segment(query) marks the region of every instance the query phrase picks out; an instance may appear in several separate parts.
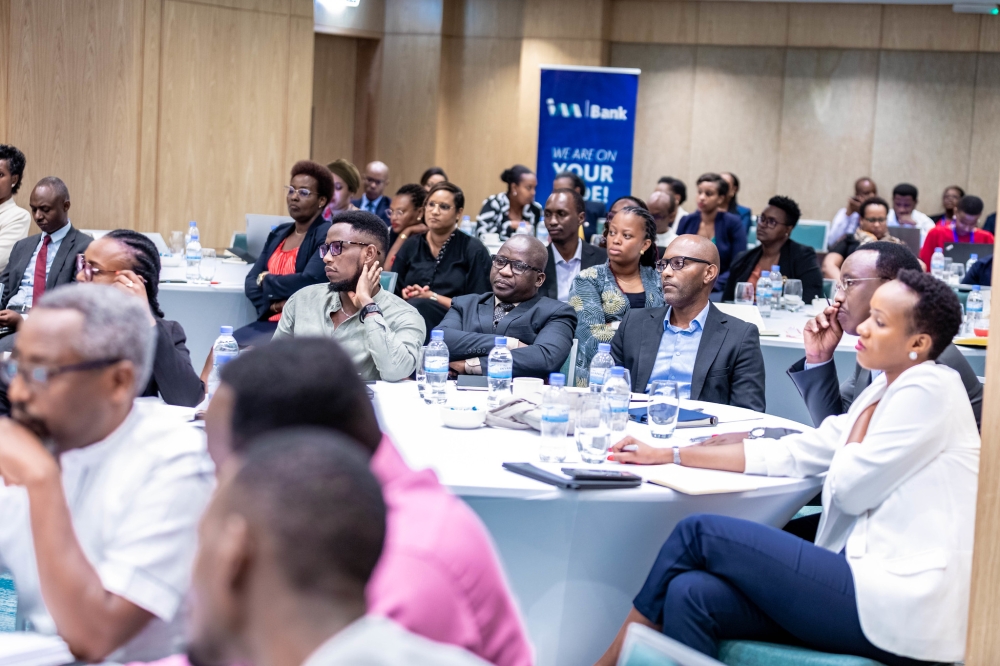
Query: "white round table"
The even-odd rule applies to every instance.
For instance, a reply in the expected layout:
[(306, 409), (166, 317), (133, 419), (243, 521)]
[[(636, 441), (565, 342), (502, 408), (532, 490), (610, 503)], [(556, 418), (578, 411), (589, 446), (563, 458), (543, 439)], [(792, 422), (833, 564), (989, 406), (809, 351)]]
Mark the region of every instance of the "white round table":
[[(705, 512), (738, 517), (780, 527), (820, 490), (821, 479), (760, 479), (761, 488), (750, 492), (692, 496), (649, 484), (631, 490), (567, 491), (503, 470), (502, 462), (533, 462), (554, 472), (564, 465), (581, 466), (571, 437), (566, 441), (573, 454), (562, 464), (538, 463), (539, 435), (533, 431), (496, 429), (454, 430), (441, 426), (437, 406), (424, 405), (413, 382), (378, 383), (373, 386), (380, 424), (412, 467), (434, 469), (442, 483), (462, 498), (478, 513), (495, 541), (513, 591), (519, 602), (540, 666), (592, 664), (607, 648), (628, 612), (662, 544), (674, 526), (686, 516)], [(685, 403), (720, 417), (719, 426), (678, 430), (672, 442), (688, 443), (690, 436), (747, 430), (758, 425), (805, 428), (782, 418), (710, 403)], [(485, 392), (451, 392), (451, 398), (485, 405)], [(628, 432), (650, 442), (648, 427), (630, 422)], [(655, 473), (656, 467), (626, 467), (639, 475)]]

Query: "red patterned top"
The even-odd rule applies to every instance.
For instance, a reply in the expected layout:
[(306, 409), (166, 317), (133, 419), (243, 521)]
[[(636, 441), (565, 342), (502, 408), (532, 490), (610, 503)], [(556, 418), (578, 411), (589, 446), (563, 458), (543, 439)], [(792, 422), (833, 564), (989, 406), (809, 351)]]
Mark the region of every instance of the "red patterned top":
[[(269, 259), (267, 265), (267, 272), (273, 275), (287, 275), (296, 273), (295, 266), (299, 247), (286, 251), (282, 249), (284, 243), (278, 245), (274, 252)], [(278, 313), (268, 318), (268, 321), (276, 322), (280, 320), (281, 314)]]

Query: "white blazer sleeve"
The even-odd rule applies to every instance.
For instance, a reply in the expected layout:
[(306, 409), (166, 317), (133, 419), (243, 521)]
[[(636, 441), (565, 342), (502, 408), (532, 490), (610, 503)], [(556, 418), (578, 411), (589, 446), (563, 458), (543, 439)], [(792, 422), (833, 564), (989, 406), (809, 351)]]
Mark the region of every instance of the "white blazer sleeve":
[(842, 438), (844, 430), (849, 424), (849, 415), (844, 414), (827, 417), (817, 430), (775, 439), (764, 438), (744, 441), (744, 450), (746, 463), (745, 473), (749, 474), (800, 478), (818, 475), (827, 471)]

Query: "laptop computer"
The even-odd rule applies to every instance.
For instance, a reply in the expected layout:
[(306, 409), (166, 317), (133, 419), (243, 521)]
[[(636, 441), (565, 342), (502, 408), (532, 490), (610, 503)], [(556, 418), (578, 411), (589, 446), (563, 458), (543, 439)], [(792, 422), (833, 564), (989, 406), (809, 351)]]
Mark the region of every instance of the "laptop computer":
[(250, 214), (245, 214), (246, 224), (247, 252), (255, 261), (263, 251), (268, 236), (273, 228), (282, 224), (293, 221), (291, 217), (285, 216)]
[(913, 254), (918, 256), (921, 249), (921, 234), (919, 229), (915, 227), (891, 226), (888, 229), (891, 235), (901, 240), (909, 247)]
[(943, 251), (945, 256), (951, 258), (954, 262), (963, 264), (967, 263), (972, 254), (977, 254), (980, 260), (993, 255), (993, 244), (955, 243), (945, 243)]

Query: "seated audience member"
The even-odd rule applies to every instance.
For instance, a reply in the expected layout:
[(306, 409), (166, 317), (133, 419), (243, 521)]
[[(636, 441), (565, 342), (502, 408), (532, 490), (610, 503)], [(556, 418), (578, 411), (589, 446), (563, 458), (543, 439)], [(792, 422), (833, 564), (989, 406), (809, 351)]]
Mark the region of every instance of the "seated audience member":
[(878, 288), (872, 298), (870, 318), (860, 325), (859, 363), (880, 375), (846, 414), (825, 420), (817, 430), (776, 439), (746, 439), (737, 443), (656, 449), (628, 437), (612, 447), (615, 461), (651, 463), (678, 461), (680, 465), (761, 475), (801, 478), (824, 474), (823, 511), (815, 544), (765, 525), (725, 516), (697, 515), (682, 519), (667, 539), (618, 637), (598, 664), (614, 664), (628, 625), (635, 621), (715, 658), (720, 640), (734, 638), (792, 644), (824, 652), (859, 656), (890, 666), (962, 661), (965, 649), (970, 592), (980, 439), (957, 372), (933, 361), (949, 344), (961, 325), (961, 307), (949, 286), (918, 270), (906, 270)]
[(344, 212), (334, 219), (327, 233), (326, 242), (318, 248), (326, 267), (327, 284), (311, 285), (294, 294), (287, 302), (273, 339), (313, 337), (327, 337), (338, 341), (349, 355), (357, 371), (364, 380), (400, 381), (414, 372), (426, 332), (423, 319), (415, 309), (397, 296), (382, 289), (380, 285), (380, 259), (387, 244), (387, 231), (380, 218), (367, 211)]
[(959, 200), (965, 196), (965, 191), (957, 185), (953, 185), (946, 188), (942, 195), (942, 204), (943, 212), (930, 217), (937, 225), (954, 223)]
[(198, 521), (213, 488), (212, 466), (201, 433), (158, 402), (134, 401), (149, 381), (155, 331), (148, 323), (148, 306), (110, 286), (80, 284), (61, 287), (42, 297), (22, 326), (11, 358), (3, 363), (13, 417), (0, 419), (0, 564), (12, 572), (18, 593), (18, 611), (38, 632), (61, 635), (77, 659), (89, 662), (161, 659), (182, 649), (181, 607), (187, 590)]
[(723, 205), (729, 190), (729, 184), (720, 174), (706, 173), (699, 177), (697, 182), (698, 192), (697, 206), (698, 211), (687, 216), (677, 224), (677, 235), (693, 234), (702, 236), (715, 243), (719, 250), (720, 258), (720, 273), (713, 289), (721, 295), (726, 286), (732, 260), (747, 249), (747, 230), (738, 216), (725, 211)]
[(832, 221), (826, 245), (830, 248), (844, 238), (854, 234), (860, 224), (860, 205), (867, 200), (877, 196), (877, 186), (871, 178), (863, 177), (854, 182), (854, 195), (848, 199), (847, 206), (838, 210)]
[(75, 281), (76, 254), (83, 253), (93, 239), (75, 228), (68, 217), (71, 204), (68, 190), (64, 182), (56, 177), (47, 177), (40, 180), (32, 191), (29, 202), (33, 220), (42, 232), (17, 241), (11, 251), (10, 260), (0, 276), (3, 292), (0, 302), (0, 326), (8, 329), (0, 333), (0, 351), (11, 351), (15, 343), (15, 337), (9, 334), (18, 330), (24, 319), (22, 315), (31, 309), (35, 300), (48, 290)]
[(672, 195), (658, 190), (653, 192), (648, 200), (648, 208), (656, 225), (656, 239), (655, 244), (658, 251), (658, 255), (662, 255), (662, 250), (668, 246), (677, 236), (674, 223), (677, 219), (677, 211), (676, 198)]
[(145, 306), (149, 323), (155, 330), (155, 345), (151, 375), (140, 397), (158, 396), (168, 404), (191, 407), (198, 405), (204, 397), (204, 385), (192, 366), (183, 328), (178, 322), (165, 319), (158, 302), (158, 287), (161, 264), (158, 250), (153, 242), (143, 234), (132, 230), (117, 229), (92, 242), (82, 255), (77, 255), (77, 282), (110, 285), (138, 300)]
[(901, 226), (918, 228), (921, 233), (921, 242), (925, 239), (928, 232), (935, 227), (935, 223), (930, 217), (915, 209), (918, 193), (917, 187), (907, 183), (901, 183), (893, 189), (892, 209), (888, 214), (888, 226)]
[(559, 371), (570, 352), (577, 321), (573, 307), (554, 299), (542, 296), (539, 290), (547, 280), (543, 267), (548, 252), (540, 240), (524, 234), (517, 234), (504, 243), (492, 261), (491, 279), (493, 290), (484, 294), (459, 296), (453, 299), (451, 308), (438, 327), (444, 331), (444, 340), (449, 349), (452, 371), (458, 374), (486, 375), (488, 357), (497, 336), (505, 336), (513, 358), (513, 377), (527, 376), (547, 379), (550, 373)]
[(865, 244), (878, 241), (900, 244), (904, 242), (889, 234), (887, 225), (888, 205), (882, 198), (874, 197), (863, 202), (859, 209), (860, 221), (858, 229), (852, 234), (843, 238), (837, 243), (830, 247), (822, 265), (822, 271), (824, 278), (836, 280), (840, 279), (842, 265), (847, 258)]
[[(905, 245), (874, 241), (863, 246), (845, 260), (835, 290), (833, 304), (808, 323), (803, 330), (806, 356), (789, 368), (788, 374), (804, 399), (813, 421), (817, 428), (828, 416), (846, 413), (854, 402), (875, 378), (869, 370), (857, 363), (852, 378), (840, 384), (833, 358), (834, 353), (844, 334), (857, 335), (859, 327), (871, 314), (871, 299), (877, 288), (894, 279), (900, 270), (920, 270), (920, 263)], [(936, 358), (937, 363), (946, 365), (958, 372), (963, 382), (977, 422), (980, 422), (983, 388), (964, 355), (953, 345), (948, 345)]]
[(686, 199), (687, 188), (684, 182), (676, 178), (668, 176), (664, 176), (659, 179), (656, 190), (672, 195), (675, 199), (677, 208), (674, 221), (680, 220), (689, 214), (682, 206)]
[(634, 392), (645, 392), (650, 381), (667, 380), (676, 381), (682, 398), (734, 405), (761, 412), (765, 409), (764, 375), (765, 371), (757, 326), (724, 314), (709, 299), (713, 283), (718, 275), (718, 251), (711, 242), (699, 236), (686, 235), (677, 237), (666, 249), (656, 268), (661, 272), (664, 307), (626, 311), (611, 343), (611, 352), (616, 363), (630, 369)]
[(582, 235), (585, 241), (590, 242), (590, 239), (597, 229), (597, 221), (601, 218), (605, 218), (607, 214), (605, 205), (601, 202), (586, 200), (587, 190), (586, 184), (579, 175), (571, 171), (565, 171), (558, 174), (553, 182), (552, 191), (563, 189), (570, 189), (579, 193), (584, 200), (585, 221), (582, 227)]
[(752, 212), (750, 208), (738, 204), (737, 196), (740, 188), (740, 182), (736, 175), (730, 172), (721, 172), (720, 175), (724, 178), (730, 187), (723, 206), (726, 211), (739, 217), (743, 223), (746, 230), (748, 231), (750, 227), (752, 218)]
[(791, 240), (790, 236), (801, 215), (800, 209), (794, 200), (780, 195), (770, 198), (767, 207), (759, 214), (757, 226), (757, 239), (761, 245), (740, 255), (732, 264), (730, 278), (722, 297), (723, 301), (734, 301), (736, 283), (749, 282), (756, 286), (762, 270), (770, 270), (772, 266), (779, 264), (783, 278), (802, 280), (803, 300), (807, 304), (823, 296), (823, 278), (814, 249)]
[(992, 268), (992, 254), (984, 259), (977, 260), (963, 278), (962, 283), (969, 285), (991, 286)]
[(367, 468), (368, 459), (361, 447), (344, 436), (318, 429), (289, 429), (263, 436), (250, 447), (241, 464), (230, 465), (202, 520), (192, 583), (194, 595), (188, 651), (192, 664), (271, 663), (279, 653), (282, 662), (291, 666), (323, 666), (331, 664), (476, 666), (487, 663), (456, 647), (440, 644), (409, 632), (391, 620), (366, 615), (365, 589), (382, 553), (392, 547), (385, 539), (386, 509), (377, 480)]
[(577, 190), (569, 189), (553, 190), (546, 202), (544, 212), (544, 222), (550, 238), (545, 269), (546, 280), (539, 291), (542, 295), (565, 302), (569, 301), (575, 279), (581, 270), (606, 262), (607, 251), (586, 242), (580, 238), (579, 231), (584, 219), (583, 199)]
[(994, 212), (987, 216), (982, 228), (983, 230), (995, 235), (996, 233), (995, 229), (996, 217), (997, 213)]
[(623, 317), (630, 309), (657, 308), (664, 304), (660, 275), (656, 268), (656, 249), (653, 244), (656, 234), (655, 221), (644, 207), (626, 205), (616, 211), (617, 202), (612, 206), (607, 228), (608, 262), (581, 271), (574, 283), (574, 294), (569, 303), (575, 309), (577, 316), (576, 338), (579, 340), (575, 375), (579, 386), (587, 386), (590, 363), (600, 343), (610, 343)]
[(503, 171), (500, 178), (506, 185), (506, 191), (488, 197), (483, 203), (477, 219), (477, 233), (497, 233), (503, 241), (516, 233), (521, 222), (527, 225), (532, 235), (535, 234), (537, 223), (542, 219), (542, 210), (534, 198), (537, 185), (537, 179), (534, 173), (526, 167), (519, 164)]
[(388, 226), (390, 223), (389, 212), (390, 202), (388, 197), (383, 194), (389, 182), (389, 167), (382, 162), (374, 160), (366, 166), (363, 179), (365, 187), (360, 198), (350, 202), (357, 209), (370, 212), (381, 218)]
[(427, 227), (423, 220), (423, 207), (426, 197), (426, 192), (422, 186), (415, 184), (405, 184), (397, 191), (388, 210), (390, 220), (389, 241), (389, 249), (385, 263), (386, 270), (392, 270), (396, 254), (409, 236), (426, 232)]
[(954, 243), (969, 243), (994, 245), (994, 237), (992, 233), (978, 228), (978, 222), (984, 207), (982, 199), (973, 195), (967, 195), (959, 201), (954, 223), (933, 228), (927, 235), (920, 252), (920, 257), (929, 271), (932, 256), (935, 248), (942, 247)]
[[(210, 404), (206, 418), (208, 449), (219, 469), (224, 469), (231, 454), (243, 454), (252, 438), (283, 428), (303, 426), (323, 428), (345, 435), (359, 443), (371, 458), (370, 468), (381, 484), (387, 508), (387, 537), (381, 559), (365, 589), (368, 614), (390, 618), (412, 632), (441, 643), (457, 645), (498, 666), (530, 666), (534, 657), (489, 534), (474, 512), (439, 483), (433, 470), (410, 470), (389, 438), (380, 432), (374, 408), (361, 379), (350, 369), (350, 357), (334, 342), (321, 339), (280, 340), (241, 355), (224, 366), (219, 389)], [(282, 447), (282, 438), (272, 440), (272, 447)], [(292, 459), (282, 449), (277, 459)]]
[(443, 169), (437, 166), (426, 169), (419, 180), (420, 184), (425, 190), (425, 192), (429, 192), (432, 187), (438, 183), (448, 181), (447, 175)]
[(423, 316), (428, 333), (439, 324), (451, 306), (452, 297), (483, 293), (490, 290), (490, 253), (479, 240), (458, 230), (465, 201), (463, 191), (449, 181), (432, 186), (424, 205), (424, 222), (428, 228), (427, 233), (411, 235), (398, 251), (393, 266), (398, 275), (396, 291)]
[(323, 220), (330, 221), (338, 214), (358, 208), (352, 203), (352, 199), (361, 187), (361, 174), (355, 165), (347, 160), (340, 158), (326, 165), (333, 177), (333, 185), (329, 202), (323, 210)]
[(325, 277), (323, 260), (318, 253), (318, 246), (323, 243), (330, 225), (322, 215), (334, 191), (334, 177), (325, 166), (303, 159), (292, 166), (290, 183), (286, 188), (286, 205), (293, 222), (278, 225), (268, 235), (263, 250), (245, 279), (245, 293), (256, 309), (259, 320), (234, 331), (234, 336), (242, 347), (251, 346), (257, 342), (269, 340), (276, 329), (286, 302), (293, 294), (304, 287), (323, 282)]
[(0, 144), (0, 272), (6, 267), (14, 244), (26, 237), (30, 226), (31, 216), (28, 211), (18, 206), (13, 198), (20, 188), (23, 178), (26, 161), (24, 154), (12, 145)]

